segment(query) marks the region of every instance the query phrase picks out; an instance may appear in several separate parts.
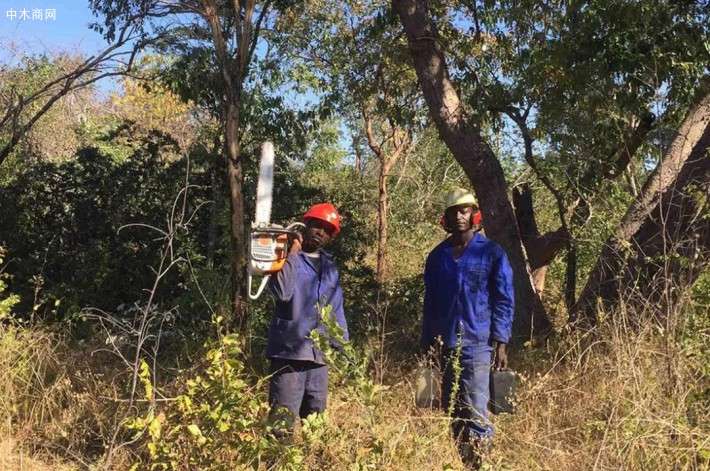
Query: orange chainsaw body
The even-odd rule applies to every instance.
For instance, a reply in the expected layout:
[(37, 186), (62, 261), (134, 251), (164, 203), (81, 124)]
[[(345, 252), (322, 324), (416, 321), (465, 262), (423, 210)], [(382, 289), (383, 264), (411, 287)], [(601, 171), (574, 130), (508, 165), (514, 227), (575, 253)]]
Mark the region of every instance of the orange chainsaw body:
[[(294, 236), (296, 229), (305, 227), (303, 223), (297, 222), (285, 228), (277, 224), (264, 224), (256, 226), (252, 230), (249, 247), (249, 263), (247, 271), (247, 280), (250, 299), (257, 299), (263, 291), (270, 276), (279, 272), (283, 267), (287, 258), (289, 246), (289, 235)], [(252, 293), (252, 282), (254, 275), (263, 277), (256, 292)]]
[(257, 232), (251, 233), (251, 273), (255, 275), (264, 275), (276, 273), (282, 269), (285, 263), (288, 249), (288, 235), (284, 233)]

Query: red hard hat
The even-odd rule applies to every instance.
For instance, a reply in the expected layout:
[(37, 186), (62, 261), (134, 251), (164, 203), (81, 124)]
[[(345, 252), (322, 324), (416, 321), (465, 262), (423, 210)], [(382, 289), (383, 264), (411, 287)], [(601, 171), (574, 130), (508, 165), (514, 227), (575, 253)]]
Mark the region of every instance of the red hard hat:
[(305, 213), (302, 219), (304, 223), (310, 218), (316, 218), (331, 224), (335, 227), (334, 235), (337, 235), (341, 231), (340, 222), (340, 217), (334, 205), (330, 203), (321, 203), (313, 206)]

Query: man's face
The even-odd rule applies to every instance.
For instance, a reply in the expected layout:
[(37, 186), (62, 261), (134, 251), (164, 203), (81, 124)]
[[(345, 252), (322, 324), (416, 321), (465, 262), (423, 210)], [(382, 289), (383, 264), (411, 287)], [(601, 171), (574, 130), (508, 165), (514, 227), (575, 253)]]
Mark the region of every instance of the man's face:
[(453, 233), (463, 233), (472, 229), (472, 217), (474, 210), (473, 206), (463, 205), (458, 205), (446, 209), (444, 215), (447, 226)]
[(302, 246), (304, 251), (310, 253), (314, 252), (329, 243), (336, 228), (331, 224), (322, 220), (314, 218), (308, 218), (306, 221), (306, 227)]

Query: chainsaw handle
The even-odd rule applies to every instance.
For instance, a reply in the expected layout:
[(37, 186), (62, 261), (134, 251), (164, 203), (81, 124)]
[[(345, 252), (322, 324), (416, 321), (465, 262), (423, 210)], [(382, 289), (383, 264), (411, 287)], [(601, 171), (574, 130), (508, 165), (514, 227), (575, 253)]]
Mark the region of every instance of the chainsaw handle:
[(256, 229), (252, 231), (252, 234), (284, 234), (295, 235), (299, 232), (283, 228), (270, 228), (266, 229)]
[[(304, 231), (306, 225), (300, 222), (295, 222), (286, 227), (286, 230), (291, 231), (292, 233)], [(299, 229), (298, 231), (295, 229)]]
[(304, 223), (296, 222), (291, 224), (285, 228), (281, 227), (269, 226), (257, 226), (253, 228), (252, 233), (257, 234), (284, 234), (295, 235), (301, 232), (305, 227)]
[(265, 275), (262, 280), (256, 292), (257, 293), (252, 293), (252, 284), (253, 278), (251, 272), (247, 271), (248, 295), (250, 299), (255, 300), (259, 298), (263, 291), (271, 275)]

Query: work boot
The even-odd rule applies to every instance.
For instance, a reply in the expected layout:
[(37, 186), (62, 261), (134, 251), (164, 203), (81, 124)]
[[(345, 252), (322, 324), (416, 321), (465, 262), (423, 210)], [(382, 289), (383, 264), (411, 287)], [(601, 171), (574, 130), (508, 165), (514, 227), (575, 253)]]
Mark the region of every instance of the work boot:
[(477, 439), (472, 439), (461, 444), (459, 451), (462, 462), (466, 469), (475, 470), (479, 470), (482, 468), (484, 457), (490, 452), (491, 444), (491, 440), (484, 438), (475, 438)]
[(479, 470), (482, 464), (482, 461), (480, 456), (474, 448), (473, 444), (469, 443), (465, 443), (460, 446), (459, 451), (462, 462), (466, 469)]

